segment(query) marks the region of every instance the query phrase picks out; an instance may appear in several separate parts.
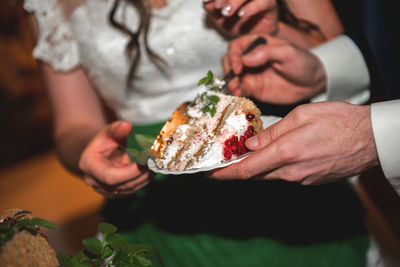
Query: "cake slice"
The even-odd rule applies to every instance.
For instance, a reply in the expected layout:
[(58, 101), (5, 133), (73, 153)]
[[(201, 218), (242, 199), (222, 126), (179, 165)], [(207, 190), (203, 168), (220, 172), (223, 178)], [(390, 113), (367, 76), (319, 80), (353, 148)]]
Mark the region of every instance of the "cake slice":
[(192, 102), (187, 102), (180, 105), (171, 116), (162, 128), (150, 150), (158, 168), (179, 171), (214, 166), (228, 160), (234, 159), (248, 152), (244, 142), (249, 138), (264, 129), (260, 118), (261, 112), (251, 100), (244, 97), (238, 97), (227, 95), (216, 89), (222, 84), (213, 81), (207, 81), (206, 90), (201, 94)]

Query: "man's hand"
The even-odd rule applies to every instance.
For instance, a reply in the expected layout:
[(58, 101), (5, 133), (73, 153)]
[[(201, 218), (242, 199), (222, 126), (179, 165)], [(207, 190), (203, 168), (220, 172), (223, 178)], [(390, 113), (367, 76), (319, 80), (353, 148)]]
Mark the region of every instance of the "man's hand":
[(126, 139), (132, 130), (132, 126), (130, 122), (122, 121), (117, 121), (105, 127), (96, 135), (83, 152), (80, 159), (79, 166), (83, 173), (84, 181), (98, 192), (108, 197), (114, 197), (127, 196), (139, 190), (149, 183), (152, 176), (150, 172), (145, 167), (141, 167), (136, 163), (131, 162), (128, 154), (118, 149), (118, 147), (124, 147)]
[[(326, 85), (326, 78), (324, 69), (318, 58), (308, 51), (294, 45), (285, 40), (272, 37), (268, 35), (254, 34), (249, 34), (232, 41), (229, 46), (229, 50), (222, 60), (225, 74), (232, 70), (238, 77), (232, 80), (228, 86), (233, 95), (250, 96), (262, 101), (278, 104), (292, 104), (312, 97), (323, 91)], [(248, 54), (242, 55), (246, 48), (259, 36), (263, 36), (267, 41), (267, 45), (260, 45)]]
[(279, 179), (298, 182), (306, 185), (327, 183), (358, 174), (365, 170), (378, 164), (377, 154), (372, 131), (370, 116), (370, 106), (358, 106), (342, 102), (323, 102), (299, 106), (277, 123), (269, 127), (259, 134), (247, 140), (246, 145), (250, 150), (256, 150), (256, 152), (240, 162), (210, 173), (210, 178), (221, 179), (245, 179), (254, 178), (267, 180), (272, 179)]

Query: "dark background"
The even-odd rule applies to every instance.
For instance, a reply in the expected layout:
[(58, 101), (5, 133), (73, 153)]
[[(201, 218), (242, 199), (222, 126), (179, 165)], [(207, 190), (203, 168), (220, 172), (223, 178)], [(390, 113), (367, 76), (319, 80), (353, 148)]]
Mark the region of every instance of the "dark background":
[(0, 2), (0, 114), (0, 167), (8, 165), (50, 149), (52, 147), (51, 134), (51, 121), (50, 112), (45, 93), (35, 61), (32, 56), (33, 42), (26, 14), (23, 12), (22, 1), (12, 1), (6, 0)]

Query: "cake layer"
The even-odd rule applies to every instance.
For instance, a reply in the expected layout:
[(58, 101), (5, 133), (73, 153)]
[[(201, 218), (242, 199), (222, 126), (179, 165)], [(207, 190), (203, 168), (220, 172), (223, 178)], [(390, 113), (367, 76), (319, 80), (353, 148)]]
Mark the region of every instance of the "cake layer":
[(208, 92), (206, 95), (202, 94), (191, 104), (186, 103), (180, 106), (173, 114), (164, 126), (153, 145), (151, 152), (154, 158), (158, 168), (174, 170), (185, 170), (193, 168), (199, 168), (217, 165), (225, 160), (229, 160), (247, 152), (247, 149), (244, 144), (245, 140), (263, 129), (260, 111), (252, 101), (246, 98), (230, 96), (219, 92)]

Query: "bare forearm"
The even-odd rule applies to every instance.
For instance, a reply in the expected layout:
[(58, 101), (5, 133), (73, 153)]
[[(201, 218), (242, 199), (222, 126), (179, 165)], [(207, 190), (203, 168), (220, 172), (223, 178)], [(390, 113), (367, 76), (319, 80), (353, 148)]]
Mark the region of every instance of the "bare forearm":
[(55, 137), (55, 144), (58, 156), (63, 165), (70, 171), (81, 176), (81, 172), (78, 166), (79, 160), (83, 151), (88, 144), (97, 133), (101, 129), (96, 127), (80, 127), (76, 126), (71, 128)]

